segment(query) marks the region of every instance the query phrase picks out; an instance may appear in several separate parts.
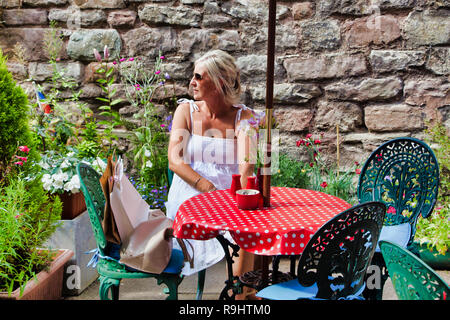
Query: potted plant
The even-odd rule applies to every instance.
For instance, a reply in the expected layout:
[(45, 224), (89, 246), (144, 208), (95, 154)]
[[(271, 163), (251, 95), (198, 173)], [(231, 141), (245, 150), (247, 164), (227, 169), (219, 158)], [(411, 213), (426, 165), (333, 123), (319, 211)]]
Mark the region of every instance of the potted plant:
[(63, 265), (69, 260), (73, 253), (69, 250), (49, 250), (41, 248), (42, 244), (50, 237), (57, 227), (61, 211), (61, 203), (58, 197), (51, 197), (43, 189), (39, 181), (27, 181), (19, 176), (5, 179), (0, 186), (0, 232), (0, 299), (56, 299), (61, 297)]
[(105, 168), (105, 164), (101, 159), (85, 158), (80, 159), (79, 154), (77, 149), (70, 146), (66, 148), (67, 153), (50, 150), (43, 153), (40, 162), (36, 164), (40, 169), (39, 174), (44, 189), (51, 194), (58, 194), (63, 204), (61, 219), (66, 220), (73, 219), (86, 210), (86, 206), (83, 195), (80, 191), (80, 181), (76, 171), (77, 163), (84, 162), (96, 168), (99, 172), (103, 172)]

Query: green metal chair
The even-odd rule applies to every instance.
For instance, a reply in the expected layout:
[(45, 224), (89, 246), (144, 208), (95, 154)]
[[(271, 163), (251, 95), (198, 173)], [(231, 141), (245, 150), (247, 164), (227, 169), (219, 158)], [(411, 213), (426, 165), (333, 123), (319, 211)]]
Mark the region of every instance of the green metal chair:
[(393, 286), (399, 299), (402, 300), (448, 300), (450, 293), (450, 287), (435, 271), (415, 255), (396, 244), (386, 241), (380, 240), (379, 245), (392, 281)]
[[(81, 190), (84, 196), (87, 208), (97, 245), (97, 251), (96, 256), (98, 260), (96, 267), (100, 277), (99, 295), (101, 300), (119, 300), (119, 287), (121, 279), (130, 278), (156, 278), (158, 285), (164, 283), (168, 289), (168, 300), (176, 300), (178, 297), (178, 287), (184, 277), (180, 274), (183, 263), (183, 253), (178, 250), (173, 250), (171, 258), (168, 265), (161, 274), (156, 274), (141, 272), (127, 267), (108, 255), (107, 252), (107, 241), (104, 234), (101, 223), (105, 204), (105, 198), (99, 180), (101, 176), (93, 168), (86, 164), (80, 163), (77, 167), (77, 172), (80, 178)], [(201, 287), (200, 298), (203, 289)], [(200, 297), (198, 292), (197, 297)]]
[(361, 294), (365, 287), (364, 277), (376, 247), (385, 216), (386, 206), (380, 202), (366, 202), (345, 210), (328, 221), (312, 236), (300, 257), (297, 273), (297, 278), (289, 281), (271, 285), (258, 292), (256, 296), (266, 299), (277, 300), (318, 299), (329, 299), (333, 300), (350, 299), (362, 299)]
[[(386, 216), (380, 239), (393, 242), (408, 249), (414, 240), (417, 220), (420, 214), (425, 219), (431, 214), (437, 199), (439, 184), (439, 167), (438, 162), (431, 148), (425, 143), (417, 139), (409, 137), (392, 139), (378, 147), (369, 157), (362, 168), (357, 190), (358, 199), (361, 204), (367, 201), (380, 201), (386, 204), (387, 208)], [(382, 287), (377, 292), (372, 292), (373, 298), (381, 299), (383, 285), (388, 275), (378, 246), (372, 262), (382, 270)]]

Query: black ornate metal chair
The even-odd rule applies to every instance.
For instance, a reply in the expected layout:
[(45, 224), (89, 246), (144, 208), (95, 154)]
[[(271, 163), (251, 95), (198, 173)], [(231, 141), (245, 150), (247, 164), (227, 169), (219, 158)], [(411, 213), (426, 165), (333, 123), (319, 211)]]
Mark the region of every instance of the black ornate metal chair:
[[(403, 137), (390, 140), (386, 142), (373, 151), (362, 168), (357, 189), (358, 198), (360, 203), (368, 201), (380, 201), (386, 204), (387, 210), (384, 226), (381, 232), (380, 240), (388, 240), (408, 249), (414, 240), (417, 220), (421, 214), (426, 219), (431, 213), (437, 200), (439, 184), (439, 167), (438, 162), (431, 148), (423, 141), (410, 137)], [(381, 271), (381, 287), (366, 291), (365, 296), (370, 299), (381, 299), (383, 286), (388, 276), (379, 248), (378, 247), (373, 259), (374, 266)]]
[(393, 286), (399, 299), (402, 300), (447, 300), (450, 296), (450, 287), (435, 271), (415, 255), (396, 244), (386, 241), (380, 240), (379, 245), (392, 281)]
[[(172, 250), (172, 256), (167, 267), (161, 274), (156, 274), (141, 272), (129, 268), (107, 254), (107, 241), (101, 225), (105, 203), (104, 195), (99, 181), (100, 175), (93, 168), (86, 164), (80, 163), (77, 167), (77, 172), (80, 178), (81, 190), (84, 196), (97, 245), (97, 252), (95, 255), (98, 260), (96, 267), (100, 277), (99, 296), (101, 300), (108, 300), (111, 298), (115, 300), (119, 300), (119, 291), (120, 281), (125, 278), (156, 278), (158, 285), (163, 283), (167, 286), (169, 295), (167, 299), (174, 300), (178, 298), (178, 287), (184, 277), (180, 274), (184, 261), (183, 253), (179, 250)], [(197, 298), (201, 297), (203, 287), (201, 287), (200, 295), (198, 290)]]
[(355, 206), (342, 212), (322, 226), (309, 241), (300, 258), (297, 270), (297, 278), (289, 281), (276, 284), (267, 287), (258, 292), (257, 296), (265, 299), (278, 300), (317, 299), (361, 299), (361, 294), (365, 285), (364, 280), (366, 271), (374, 253), (383, 223), (387, 207), (382, 202), (367, 202)]

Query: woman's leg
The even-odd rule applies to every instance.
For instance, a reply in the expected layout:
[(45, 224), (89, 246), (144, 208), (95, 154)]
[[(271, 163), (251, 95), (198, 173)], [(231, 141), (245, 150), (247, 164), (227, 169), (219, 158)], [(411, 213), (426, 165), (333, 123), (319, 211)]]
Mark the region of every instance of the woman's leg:
[[(233, 268), (233, 276), (240, 276), (248, 271), (257, 270), (261, 268), (260, 263), (261, 265), (261, 257), (252, 253), (240, 249), (238, 253), (240, 255), (234, 259)], [(252, 297), (248, 297), (253, 290), (253, 289), (243, 285), (243, 291), (241, 294), (237, 294), (235, 297), (236, 300), (244, 300)]]

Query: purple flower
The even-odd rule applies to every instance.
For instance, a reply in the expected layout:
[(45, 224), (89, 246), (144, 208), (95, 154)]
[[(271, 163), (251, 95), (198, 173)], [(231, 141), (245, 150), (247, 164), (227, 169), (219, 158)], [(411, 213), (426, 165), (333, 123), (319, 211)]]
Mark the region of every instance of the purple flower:
[(100, 54), (97, 50), (97, 49), (94, 48), (93, 50), (94, 52), (94, 56), (97, 61), (100, 62), (102, 61), (101, 55)]
[(154, 74), (158, 75), (162, 72), (159, 70), (158, 70), (154, 72), (156, 73)]
[(104, 50), (104, 58), (107, 59), (109, 58), (109, 51), (107, 45), (105, 45)]
[(122, 58), (118, 61), (122, 62), (126, 60), (126, 58)]
[(129, 61), (134, 61), (134, 58), (132, 56), (130, 59), (129, 57)]
[(165, 78), (168, 79), (170, 79), (170, 75), (166, 72), (165, 74)]

